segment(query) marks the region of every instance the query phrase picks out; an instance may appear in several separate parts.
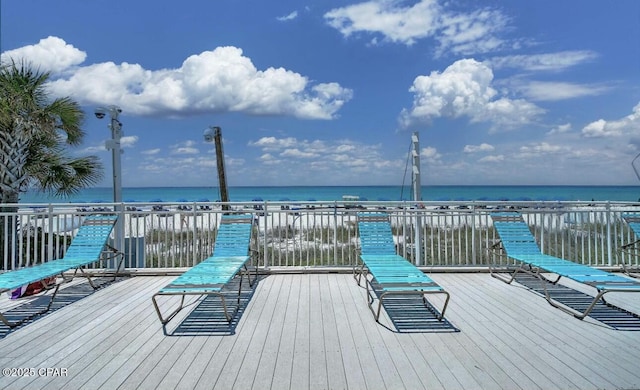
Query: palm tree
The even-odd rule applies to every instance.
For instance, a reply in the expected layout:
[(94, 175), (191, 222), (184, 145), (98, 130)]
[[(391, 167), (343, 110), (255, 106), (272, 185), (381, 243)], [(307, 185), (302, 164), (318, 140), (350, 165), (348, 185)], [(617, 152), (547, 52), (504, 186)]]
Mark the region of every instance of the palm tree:
[[(98, 181), (102, 176), (102, 166), (96, 156), (75, 158), (67, 154), (66, 146), (80, 145), (85, 134), (81, 127), (84, 115), (78, 103), (68, 97), (50, 99), (45, 86), (51, 74), (33, 69), (24, 61), (18, 65), (14, 62), (0, 67), (0, 204), (18, 203), (20, 193), (31, 187), (47, 192), (55, 196), (68, 196)], [(8, 234), (15, 234), (17, 221), (0, 221), (0, 233), (7, 225), (11, 230)], [(8, 245), (10, 235), (1, 234), (0, 245)], [(16, 206), (0, 208), (2, 212), (16, 212)]]

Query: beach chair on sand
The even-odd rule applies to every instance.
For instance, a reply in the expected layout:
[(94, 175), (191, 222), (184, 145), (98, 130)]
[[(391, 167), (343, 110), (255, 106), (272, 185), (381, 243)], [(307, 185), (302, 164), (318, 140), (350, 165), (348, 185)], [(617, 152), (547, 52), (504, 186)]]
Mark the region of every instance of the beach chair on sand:
[[(444, 294), (446, 298), (438, 320), (443, 320), (450, 296), (445, 290), (415, 266), (401, 256), (396, 254), (389, 217), (383, 213), (358, 213), (358, 224), (361, 252), (360, 257), (362, 264), (358, 271), (354, 264), (354, 276), (360, 286), (362, 277), (364, 277), (367, 290), (369, 308), (372, 312), (376, 321), (379, 322), (380, 313), (384, 299), (392, 295), (416, 295), (421, 296), (426, 306), (426, 294)], [(379, 292), (377, 310), (374, 310), (373, 305), (375, 299), (374, 282)]]
[[(246, 264), (250, 260), (249, 251), (253, 222), (252, 215), (244, 214), (240, 215), (222, 215), (214, 247), (213, 255), (191, 268), (172, 282), (153, 295), (152, 300), (158, 316), (164, 327), (177, 313), (184, 308), (185, 297), (189, 295), (206, 296), (212, 295), (220, 297), (225, 317), (230, 324), (233, 318), (228, 309), (222, 290), (233, 278), (240, 275), (237, 303), (239, 307), (242, 284), (242, 280), (246, 274), (250, 286), (254, 285)], [(181, 296), (179, 307), (164, 317), (160, 309), (158, 299), (162, 296)], [(257, 278), (257, 266), (254, 280)]]
[[(640, 254), (640, 213), (622, 213), (622, 219), (626, 222), (633, 232), (636, 238), (633, 242), (624, 245), (619, 248), (619, 252), (624, 253), (637, 259)], [(636, 278), (640, 278), (640, 269), (637, 267), (632, 267), (626, 264), (623, 256), (620, 256), (623, 272), (632, 277)]]
[[(604, 295), (610, 292), (640, 292), (640, 282), (624, 277), (542, 253), (528, 226), (519, 213), (513, 212), (500, 212), (491, 214), (494, 226), (500, 237), (500, 241), (492, 246), (490, 250), (506, 256), (520, 263), (509, 277), (497, 272), (493, 265), (490, 266), (491, 275), (509, 284), (513, 281), (518, 273), (523, 272), (531, 275), (541, 280), (546, 300), (553, 306), (573, 315), (580, 320), (589, 315), (600, 299), (605, 303)], [(595, 288), (597, 292), (593, 300), (582, 312), (562, 304), (551, 297), (548, 288), (549, 284), (553, 285), (559, 282), (563, 277)]]
[[(90, 264), (101, 260), (105, 248), (111, 254), (107, 257), (112, 259), (116, 258), (120, 259), (114, 275), (114, 281), (124, 258), (122, 253), (107, 245), (108, 240), (117, 218), (115, 215), (92, 215), (85, 218), (77, 233), (62, 258), (0, 274), (0, 293), (13, 290), (22, 286), (38, 282), (43, 283), (43, 290), (54, 289), (48, 304), (44, 309), (18, 321), (13, 322), (8, 320), (4, 315), (0, 313), (0, 321), (12, 328), (17, 326), (49, 310), (56, 296), (61, 285), (72, 280), (79, 270), (86, 278), (93, 289), (99, 288), (83, 268)], [(53, 285), (47, 285), (47, 280), (60, 274), (60, 278), (55, 278)], [(72, 275), (63, 276), (63, 272), (75, 269)]]

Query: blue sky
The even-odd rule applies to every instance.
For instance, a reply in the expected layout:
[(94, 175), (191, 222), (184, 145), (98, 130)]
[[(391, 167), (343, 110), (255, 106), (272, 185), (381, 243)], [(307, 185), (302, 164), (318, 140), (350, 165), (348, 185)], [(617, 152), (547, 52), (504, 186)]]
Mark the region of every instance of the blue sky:
[(49, 88), (52, 96), (71, 96), (86, 108), (86, 143), (72, 152), (82, 155), (95, 154), (105, 161), (105, 178), (101, 186), (110, 186), (111, 155), (103, 146), (110, 133), (106, 122), (92, 116), (96, 106), (117, 105), (123, 109), (123, 185), (128, 186), (208, 186), (217, 184), (213, 145), (203, 142), (203, 130), (210, 125), (222, 127), (227, 174), (230, 185), (401, 185), (412, 131), (420, 131), (423, 184), (631, 184), (638, 184), (630, 163), (640, 151), (640, 0), (619, 0), (610, 4), (599, 1), (479, 1), (463, 0), (267, 2), (262, 0), (166, 1), (3, 0), (1, 4), (1, 61), (25, 59), (53, 74)]

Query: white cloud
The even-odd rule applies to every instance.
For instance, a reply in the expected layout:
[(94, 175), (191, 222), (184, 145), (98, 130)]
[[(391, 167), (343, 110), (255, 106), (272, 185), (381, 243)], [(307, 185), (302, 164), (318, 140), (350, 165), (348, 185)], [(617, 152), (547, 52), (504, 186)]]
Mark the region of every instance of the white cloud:
[(391, 159), (384, 157), (382, 145), (369, 145), (350, 140), (301, 140), (291, 137), (279, 138), (268, 136), (256, 141), (248, 142), (250, 147), (260, 148), (262, 153), (257, 161), (270, 167), (263, 169), (259, 168), (250, 174), (257, 175), (262, 181), (269, 180), (281, 181), (283, 175), (298, 183), (313, 184), (320, 176), (325, 177), (330, 174), (330, 183), (353, 183), (354, 177), (364, 178), (364, 183), (368, 180), (380, 180), (384, 177), (396, 180), (398, 175), (401, 175), (404, 159)]
[[(133, 148), (137, 142), (139, 138), (138, 136), (123, 136), (120, 140), (120, 144), (121, 148)], [(100, 145), (90, 146), (85, 148), (81, 151), (88, 154), (104, 152), (108, 150), (106, 147), (106, 141)], [(148, 154), (153, 154), (154, 150), (149, 151), (145, 151), (141, 153)], [(158, 151), (156, 153), (160, 151), (160, 149), (154, 149)]]
[(563, 100), (586, 96), (592, 96), (601, 94), (609, 90), (609, 87), (591, 84), (579, 84), (564, 82), (550, 82), (532, 81), (519, 87), (523, 94), (533, 100), (540, 101), (554, 101)]
[(549, 135), (560, 134), (569, 132), (572, 128), (572, 126), (570, 123), (568, 123), (554, 127), (546, 134)]
[(601, 119), (590, 123), (582, 129), (582, 135), (586, 137), (613, 137), (628, 134), (637, 133), (640, 128), (640, 102), (633, 109), (633, 113), (619, 120), (608, 121)]
[(187, 140), (187, 141), (171, 146), (171, 154), (178, 155), (192, 155), (199, 154), (199, 150), (194, 146), (196, 145), (195, 141)]
[(441, 158), (441, 154), (439, 153), (438, 152), (436, 148), (432, 147), (424, 147), (420, 152), (420, 156), (428, 160), (437, 160)]
[(278, 17), (276, 19), (279, 21), (289, 21), (297, 18), (298, 17), (298, 13), (297, 11), (293, 11), (287, 15)]
[(422, 0), (411, 6), (404, 7), (400, 6), (398, 1), (370, 1), (330, 10), (324, 16), (330, 26), (337, 29), (346, 37), (358, 32), (381, 33), (387, 40), (412, 45), (416, 39), (424, 38), (434, 34), (438, 26), (438, 20), (441, 10), (436, 0)]
[(586, 137), (600, 137), (617, 136), (621, 134), (619, 126), (613, 126), (615, 127), (608, 126), (606, 121), (600, 118), (599, 120), (592, 122), (585, 126), (582, 130), (582, 134)]
[(541, 155), (562, 153), (567, 151), (567, 148), (559, 145), (553, 145), (546, 142), (541, 142), (539, 143), (533, 143), (529, 145), (523, 146), (520, 147), (518, 157), (527, 159), (537, 157)]
[(560, 71), (578, 65), (592, 61), (598, 57), (597, 53), (592, 51), (586, 50), (579, 51), (565, 51), (550, 53), (527, 55), (514, 55), (492, 58), (490, 61), (494, 69), (511, 68), (515, 68), (530, 71)]
[(265, 153), (259, 157), (259, 161), (263, 164), (271, 165), (275, 165), (280, 163), (280, 160), (279, 160), (269, 153)]
[(330, 10), (324, 16), (327, 23), (346, 37), (359, 33), (375, 34), (372, 41), (375, 45), (378, 41), (376, 34), (382, 35), (386, 41), (412, 45), (419, 39), (432, 38), (438, 42), (437, 55), (449, 52), (459, 55), (463, 55), (493, 51), (505, 45), (505, 41), (499, 36), (508, 25), (509, 19), (499, 11), (487, 8), (474, 10), (465, 13), (449, 11), (436, 0), (420, 0), (411, 5), (406, 5), (400, 0), (373, 0)]
[(482, 158), (481, 157), (478, 161), (482, 163), (496, 163), (503, 162), (505, 158), (504, 155), (489, 155), (491, 156), (486, 156)]
[(103, 144), (99, 145), (89, 146), (85, 148), (84, 147), (81, 151), (82, 154), (92, 154), (99, 153), (107, 151), (106, 147), (103, 142)]
[(466, 153), (486, 152), (490, 152), (495, 150), (494, 146), (491, 145), (486, 143), (483, 143), (479, 145), (465, 145), (463, 150), (465, 154)]
[(194, 113), (241, 112), (253, 115), (284, 115), (307, 119), (333, 119), (342, 106), (352, 98), (352, 91), (332, 82), (315, 84), (301, 74), (282, 68), (257, 69), (249, 58), (243, 55), (242, 49), (230, 46), (218, 48), (188, 57), (179, 68), (154, 70), (148, 70), (139, 64), (104, 62), (79, 67), (87, 55), (57, 37), (48, 37), (35, 45), (27, 46), (4, 53), (2, 58), (9, 56), (26, 57), (43, 67), (43, 71), (51, 70), (58, 77), (50, 82), (49, 87), (53, 94), (59, 96), (70, 96), (85, 105), (115, 104), (125, 108), (127, 113), (141, 115), (176, 116)]
[(135, 146), (139, 138), (138, 136), (125, 136), (121, 137), (121, 147), (124, 148), (129, 148)]
[(442, 27), (441, 34), (436, 38), (440, 41), (440, 46), (438, 50), (439, 55), (446, 51), (451, 51), (453, 54), (462, 55), (491, 52), (502, 48), (506, 43), (500, 36), (502, 31), (508, 26), (509, 20), (505, 15), (498, 11), (485, 8), (464, 14), (445, 14), (442, 18)]
[(433, 71), (429, 76), (417, 76), (409, 91), (414, 94), (413, 106), (410, 110), (404, 109), (400, 117), (402, 125), (409, 126), (422, 122), (427, 122), (438, 117), (447, 117), (456, 118), (464, 116), (468, 117), (471, 122), (492, 122), (492, 130), (506, 130), (530, 123), (544, 111), (535, 105), (522, 99), (499, 98), (496, 90), (491, 86), (493, 79), (493, 72), (488, 66), (473, 59), (464, 59), (455, 62), (442, 72)]
[(286, 138), (266, 137), (262, 137), (257, 141), (253, 142), (249, 142), (249, 146), (253, 146), (260, 147), (264, 150), (268, 151), (272, 151), (290, 147), (294, 146), (297, 142), (296, 138), (290, 137)]
[(344, 153), (351, 152), (355, 150), (355, 146), (350, 144), (341, 144), (334, 150), (339, 153)]
[(155, 155), (161, 152), (161, 149), (157, 148), (153, 149), (151, 149), (140, 152), (145, 155)]
[(86, 53), (76, 48), (72, 45), (57, 37), (50, 36), (40, 40), (38, 44), (25, 46), (20, 48), (3, 52), (0, 57), (3, 64), (12, 61), (19, 63), (24, 60), (42, 71), (58, 73), (67, 70), (73, 66), (81, 64), (86, 59)]
[(317, 157), (317, 154), (312, 152), (304, 152), (296, 148), (292, 148), (294, 149), (287, 149), (283, 151), (280, 155), (282, 157), (307, 158), (310, 158)]

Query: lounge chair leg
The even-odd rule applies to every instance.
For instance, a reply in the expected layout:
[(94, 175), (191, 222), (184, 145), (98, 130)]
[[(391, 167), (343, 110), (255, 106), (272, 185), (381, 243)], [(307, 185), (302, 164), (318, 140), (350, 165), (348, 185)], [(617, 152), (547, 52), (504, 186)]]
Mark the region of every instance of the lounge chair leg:
[(450, 295), (448, 292), (444, 291), (441, 292), (446, 295), (445, 303), (444, 303), (442, 311), (439, 317), (438, 318), (439, 321), (442, 321), (444, 317), (449, 301), (450, 297)]
[(245, 271), (242, 273), (246, 272), (248, 281), (250, 287), (253, 287), (253, 285), (256, 281), (258, 276), (258, 267), (255, 267), (255, 271), (254, 280), (252, 281), (250, 277), (251, 276), (251, 272), (245, 263), (244, 267)]
[(492, 266), (489, 267), (489, 268), (491, 276), (504, 282), (504, 283), (511, 284), (515, 279), (517, 274), (521, 271), (522, 271), (522, 267), (518, 267), (511, 275), (510, 273), (510, 277), (506, 277), (504, 276), (500, 273), (495, 272)]
[(247, 273), (250, 287), (253, 288), (253, 284), (257, 281), (258, 275), (258, 268), (257, 266), (253, 267), (255, 268), (255, 273), (253, 281), (251, 281), (251, 277), (250, 279), (251, 273), (245, 263), (245, 268), (247, 269)]
[(606, 302), (603, 297), (603, 295), (608, 291), (602, 291), (598, 290), (598, 293), (594, 299), (588, 307), (584, 312), (578, 315), (573, 315), (577, 318), (582, 319), (588, 316), (600, 299), (602, 299), (606, 304)]
[(589, 315), (597, 303), (601, 300), (606, 303), (603, 297), (608, 291), (604, 291), (598, 290), (598, 294), (594, 298), (587, 308), (582, 312), (578, 311), (558, 302), (550, 296), (550, 294), (547, 288), (547, 283), (544, 282), (552, 283), (551, 281), (547, 281), (546, 278), (540, 276), (543, 286), (545, 297), (549, 304), (554, 307), (559, 309), (571, 315), (578, 319), (582, 320)]
[(379, 322), (379, 319), (381, 311), (382, 306), (383, 296), (381, 296), (379, 300), (377, 312), (375, 316), (376, 323), (377, 322)]
[[(13, 328), (19, 325), (21, 322), (10, 322), (1, 312), (0, 314), (0, 321), (10, 328)], [(21, 321), (23, 322), (25, 321)]]
[[(17, 321), (13, 322), (9, 321), (1, 312), (0, 315), (0, 321), (12, 329), (32, 319), (49, 311), (56, 296), (59, 290), (60, 284), (56, 283), (54, 292), (53, 292), (49, 301), (47, 305), (43, 310), (39, 311)], [(42, 286), (46, 285), (44, 282)]]
[(359, 270), (357, 270), (357, 266), (354, 264), (353, 268), (353, 276), (360, 287), (361, 283), (361, 279), (362, 275), (364, 272), (364, 263), (360, 266)]
[(231, 324), (233, 317), (230, 315), (229, 315), (226, 303), (224, 296), (223, 297), (220, 293), (221, 302), (223, 307), (225, 318), (226, 316), (227, 321)]
[(559, 282), (562, 277), (561, 275), (557, 275), (559, 276), (554, 280), (550, 280), (549, 278), (545, 277), (540, 274), (540, 270), (537, 270), (539, 271), (534, 274), (539, 275), (540, 275), (539, 278), (541, 278), (545, 280), (545, 281), (554, 285), (555, 285)]
[(450, 294), (445, 291), (440, 291), (434, 292), (415, 290), (417, 291), (405, 292), (386, 292), (380, 295), (378, 303), (377, 310), (373, 310), (373, 304), (374, 300), (371, 294), (369, 294), (369, 307), (377, 323), (379, 319), (384, 298), (388, 295), (413, 295), (420, 294), (424, 304), (426, 308), (428, 302), (426, 298), (426, 294), (443, 294), (446, 296), (441, 313), (437, 316), (438, 321), (442, 321), (444, 317), (450, 298)]
[(154, 294), (152, 297), (152, 301), (154, 305), (157, 315), (163, 326), (167, 324), (171, 319), (183, 309), (185, 296), (183, 295), (182, 294), (181, 299), (179, 307), (168, 315), (167, 317), (163, 317), (157, 301), (157, 297), (160, 295), (167, 295), (165, 294)]
[[(90, 286), (95, 290), (99, 289), (98, 288), (93, 281), (89, 275), (85, 273), (83, 269), (81, 268), (76, 269), (76, 271), (79, 269), (83, 276), (85, 276)], [(74, 274), (75, 276), (75, 271)]]
[[(242, 283), (244, 276), (244, 272), (241, 272), (240, 275), (240, 279), (238, 293), (237, 301), (237, 305), (240, 305), (240, 301), (242, 288)], [(246, 277), (250, 279), (250, 277), (248, 276)], [(251, 286), (251, 283), (250, 284)]]

